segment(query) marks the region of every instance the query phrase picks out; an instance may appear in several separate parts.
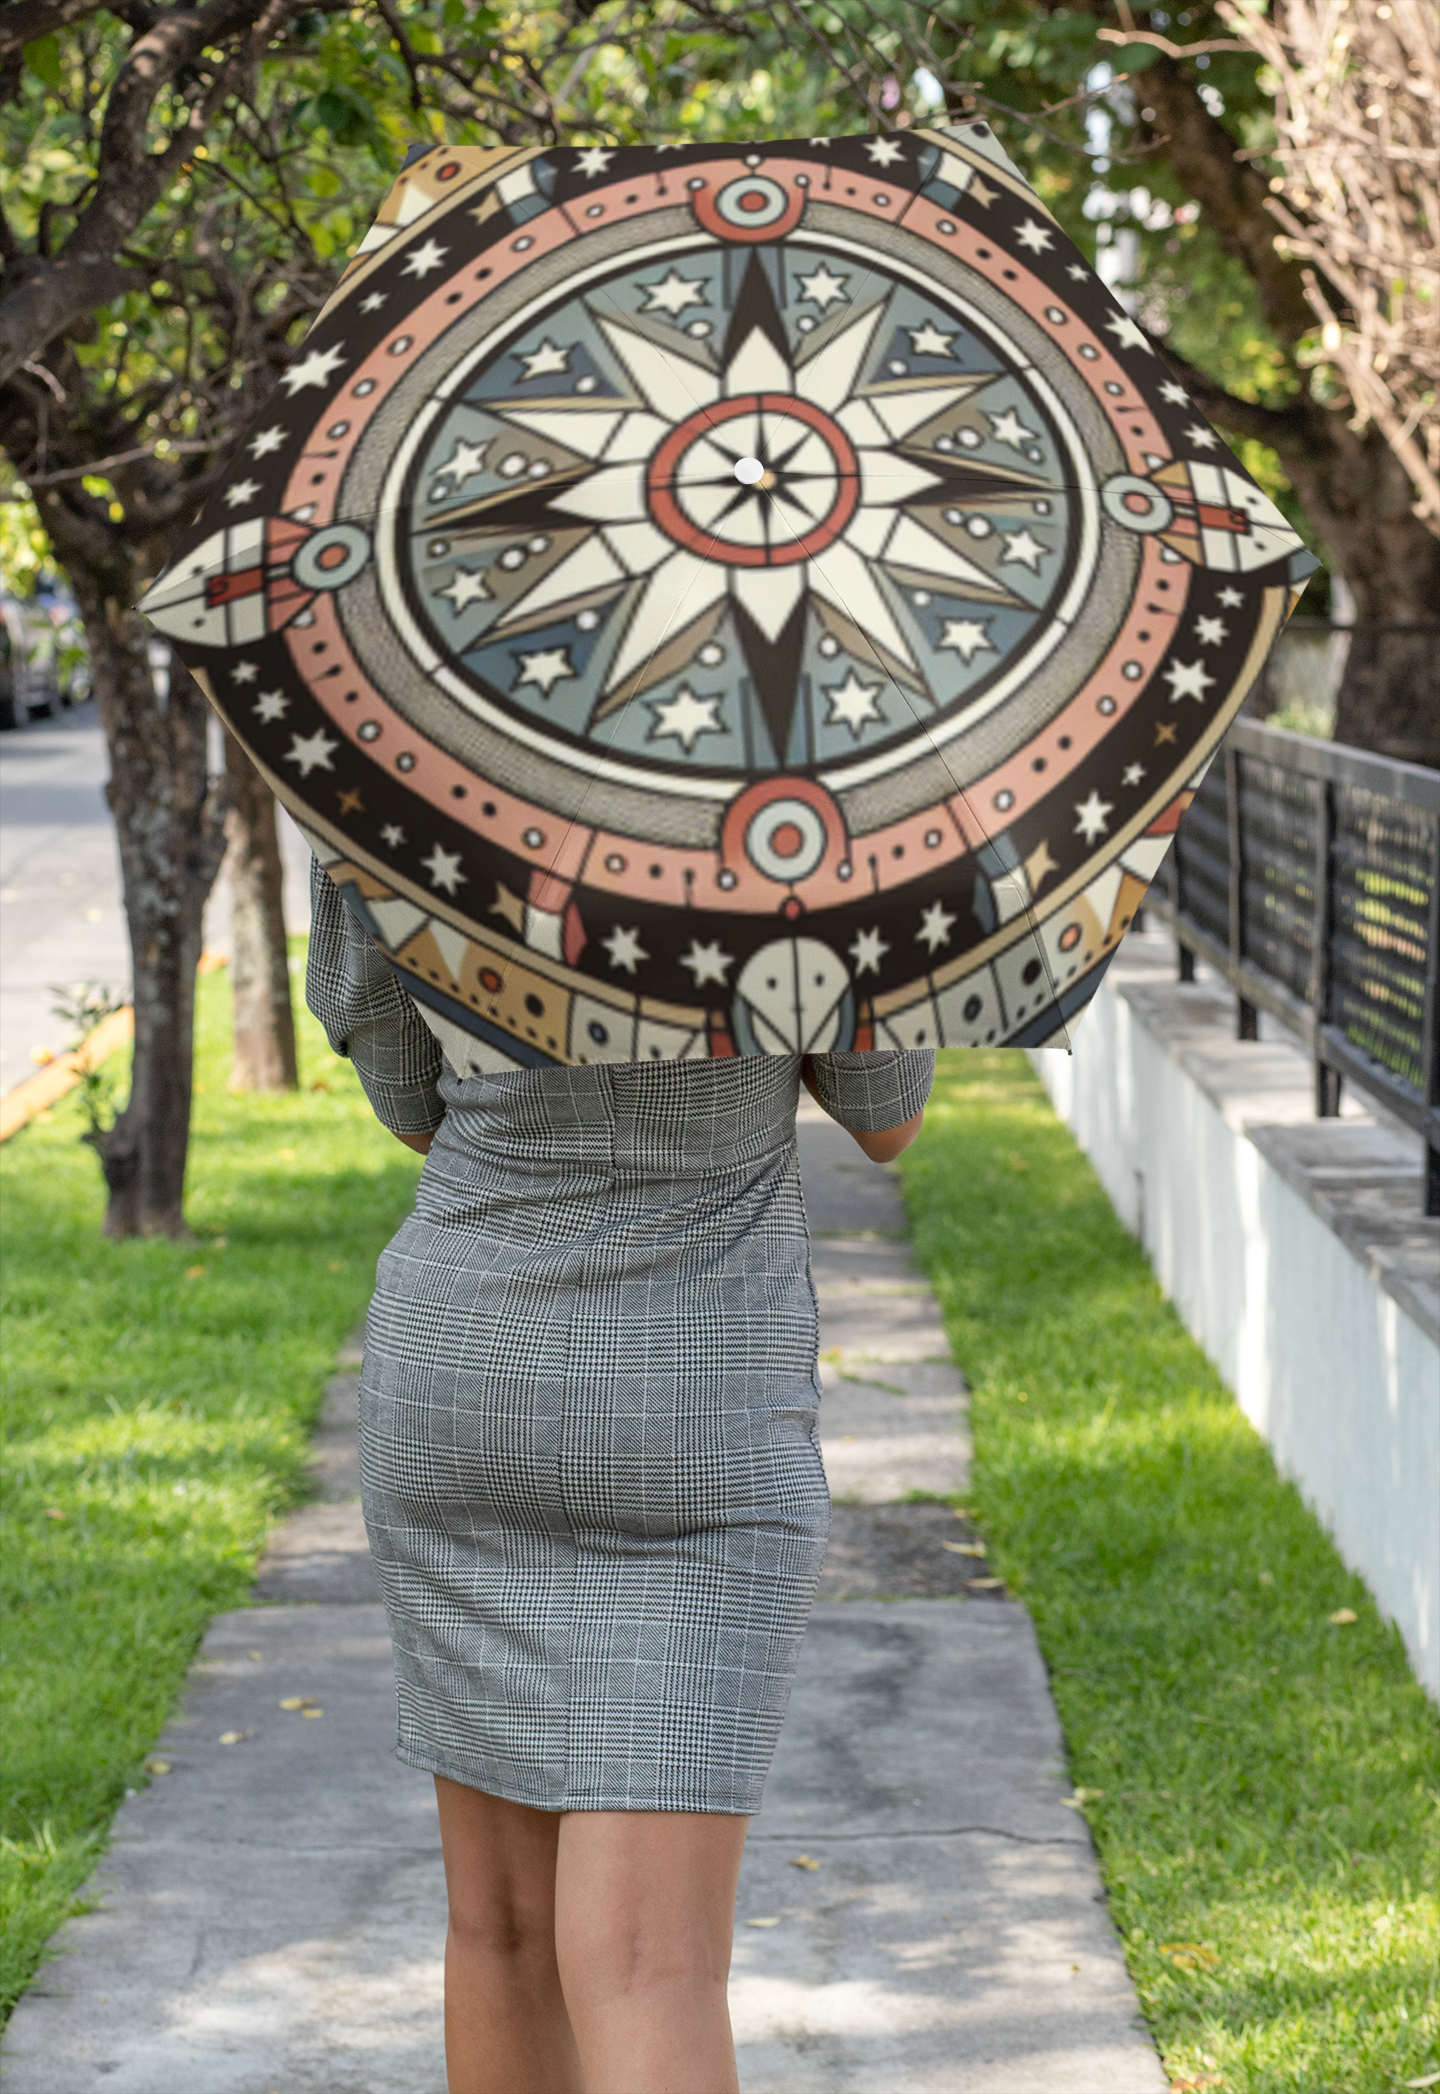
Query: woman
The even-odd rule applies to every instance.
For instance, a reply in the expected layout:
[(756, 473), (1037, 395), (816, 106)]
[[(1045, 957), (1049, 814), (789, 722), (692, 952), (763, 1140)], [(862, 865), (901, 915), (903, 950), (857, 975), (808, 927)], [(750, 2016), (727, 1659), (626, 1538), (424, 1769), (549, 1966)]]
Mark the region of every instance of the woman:
[(397, 1657), (400, 1759), (435, 1776), (449, 1896), (445, 2019), (450, 2094), (733, 2094), (737, 2084), (726, 1991), (740, 1855), (776, 1741), (823, 1555), (830, 1512), (817, 1440), (816, 1311), (793, 1128), (800, 1080), (873, 1159), (893, 1158), (916, 1136), (934, 1070), (928, 1052), (593, 1065), (456, 1078), (420, 1014), (318, 863), (313, 870), (308, 1000), (337, 1052), (350, 1056), (381, 1122), (426, 1159), (414, 1210), (380, 1259), (360, 1385), (364, 1509)]

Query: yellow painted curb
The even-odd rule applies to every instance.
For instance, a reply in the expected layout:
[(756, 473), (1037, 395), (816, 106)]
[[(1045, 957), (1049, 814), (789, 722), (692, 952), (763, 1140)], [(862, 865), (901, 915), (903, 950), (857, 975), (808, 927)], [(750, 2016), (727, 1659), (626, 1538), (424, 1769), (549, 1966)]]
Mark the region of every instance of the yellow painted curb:
[[(0, 1144), (7, 1140), (38, 1115), (55, 1104), (110, 1055), (133, 1038), (134, 1024), (133, 1007), (126, 1005), (98, 1023), (77, 1049), (58, 1057), (0, 1098)], [(207, 952), (201, 955), (197, 971), (203, 975), (226, 965), (226, 955)]]
[(98, 1067), (103, 1060), (133, 1037), (133, 1009), (126, 1005), (100, 1022), (75, 1051), (60, 1056), (15, 1087), (0, 1100), (0, 1142), (4, 1142), (79, 1084), (83, 1075)]

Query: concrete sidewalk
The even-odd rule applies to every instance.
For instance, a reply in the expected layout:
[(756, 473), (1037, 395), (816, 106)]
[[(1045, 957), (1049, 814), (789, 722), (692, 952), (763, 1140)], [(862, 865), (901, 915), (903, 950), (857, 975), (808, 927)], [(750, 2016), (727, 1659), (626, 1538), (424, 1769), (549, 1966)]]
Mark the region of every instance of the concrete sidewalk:
[[(831, 1547), (784, 1734), (742, 1871), (731, 1998), (744, 2094), (1160, 2094), (1167, 2084), (1123, 1968), (1083, 1820), (1068, 1808), (1064, 1749), (1028, 1615), (990, 1580), (972, 1528), (944, 1505), (907, 1502), (907, 1492), (962, 1490), (967, 1466), (962, 1379), (950, 1363), (935, 1301), (910, 1259), (895, 1182), (807, 1104), (800, 1132), (821, 1316), (824, 1450), (836, 1505)], [(260, 1571), (257, 1608), (220, 1616), (207, 1635), (182, 1706), (156, 1751), (171, 1769), (125, 1805), (94, 1884), (98, 1910), (70, 1924), (12, 2021), (3, 2052), (8, 2094), (443, 2094), (443, 1879), (430, 1783), (394, 1761), (391, 1657), (359, 1520), (353, 1359), (333, 1378), (315, 1451), (322, 1496), (281, 1529)]]

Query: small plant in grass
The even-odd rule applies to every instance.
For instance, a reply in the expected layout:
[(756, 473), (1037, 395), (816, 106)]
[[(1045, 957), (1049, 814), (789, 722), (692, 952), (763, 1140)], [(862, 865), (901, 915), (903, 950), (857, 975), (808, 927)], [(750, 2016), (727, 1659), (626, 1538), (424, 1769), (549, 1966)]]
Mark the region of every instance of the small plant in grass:
[[(125, 1001), (100, 984), (80, 983), (67, 990), (51, 985), (56, 1000), (51, 1012), (70, 1027), (69, 1051), (77, 1052), (95, 1028), (124, 1007)], [(108, 1063), (93, 1063), (86, 1057), (79, 1062), (80, 1078), (77, 1103), (88, 1125), (79, 1139), (100, 1152), (115, 1122), (115, 1078)]]
[(966, 1502), (984, 1531), (992, 1564), (1033, 1615), (1067, 1739), (1076, 1802), (1091, 1826), (1131, 1972), (1175, 2086), (1263, 2094), (1388, 2094), (1440, 2074), (1440, 1720), (1410, 1672), (1402, 1646), (1184, 1328), (1019, 1054), (943, 1054), (923, 1137), (900, 1166), (917, 1246), (945, 1312), (955, 1358), (971, 1382), (975, 1464)]

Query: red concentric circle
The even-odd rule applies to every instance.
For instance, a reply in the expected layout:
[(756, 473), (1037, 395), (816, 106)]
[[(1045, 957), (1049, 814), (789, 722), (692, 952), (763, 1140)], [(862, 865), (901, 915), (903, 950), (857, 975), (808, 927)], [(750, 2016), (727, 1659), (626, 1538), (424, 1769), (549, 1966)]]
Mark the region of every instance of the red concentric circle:
[[(647, 473), (647, 497), (652, 520), (670, 539), (698, 556), (741, 567), (790, 566), (820, 554), (841, 534), (855, 512), (860, 497), (859, 459), (843, 429), (824, 411), (794, 394), (745, 395), (697, 411), (675, 426), (653, 455)], [(759, 481), (747, 486), (735, 478), (734, 463), (753, 454), (767, 470)]]

